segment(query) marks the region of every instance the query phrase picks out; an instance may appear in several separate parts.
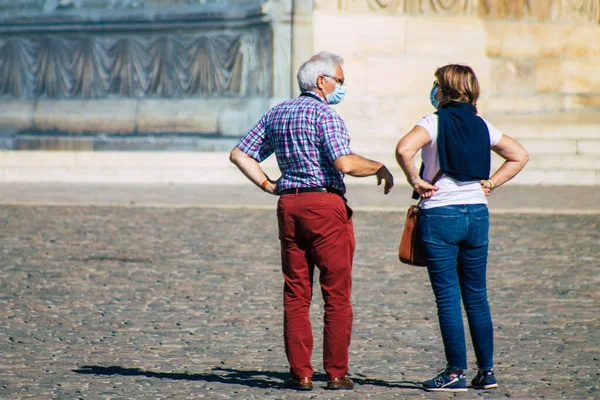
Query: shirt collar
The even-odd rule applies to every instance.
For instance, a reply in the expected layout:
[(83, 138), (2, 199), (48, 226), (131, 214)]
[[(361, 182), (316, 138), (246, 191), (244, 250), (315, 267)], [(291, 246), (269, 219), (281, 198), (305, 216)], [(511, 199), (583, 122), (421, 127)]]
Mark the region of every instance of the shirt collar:
[(311, 90), (301, 93), (300, 97), (301, 96), (302, 96), (314, 98), (314, 99), (320, 101), (318, 102), (326, 103), (326, 101), (318, 92)]

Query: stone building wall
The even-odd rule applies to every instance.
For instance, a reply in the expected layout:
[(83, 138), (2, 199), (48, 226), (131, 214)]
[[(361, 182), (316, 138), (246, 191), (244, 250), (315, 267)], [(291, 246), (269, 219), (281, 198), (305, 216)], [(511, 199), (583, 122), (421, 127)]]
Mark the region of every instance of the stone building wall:
[(517, 179), (524, 183), (554, 182), (600, 184), (600, 76), (595, 72), (600, 70), (600, 0), (316, 0), (313, 20), (315, 51), (328, 50), (340, 53), (346, 59), (345, 70), (348, 92), (344, 101), (337, 108), (348, 124), (356, 150), (394, 165), (393, 152), (396, 143), (425, 114), (434, 111), (428, 100), (435, 69), (447, 63), (461, 63), (473, 66), (483, 89), (478, 106), (481, 114), (508, 134), (521, 140), (533, 155), (527, 173)]
[[(467, 63), (476, 70), (483, 90), (478, 109), (504, 132), (520, 140), (533, 155), (525, 171), (516, 179), (516, 183), (600, 185), (600, 79), (596, 73), (600, 63), (600, 0), (75, 0), (73, 0), (0, 0), (0, 148), (42, 149), (70, 151), (2, 152), (0, 159), (0, 181), (139, 182), (247, 182), (227, 160), (228, 150), (267, 108), (298, 93), (295, 75), (300, 64), (317, 51), (330, 50), (345, 57), (345, 70), (349, 92), (337, 109), (350, 129), (353, 149), (358, 153), (384, 161), (401, 177), (392, 153), (397, 142), (421, 116), (432, 111), (428, 96), (435, 68), (450, 62)], [(193, 65), (202, 46), (232, 49), (229, 57), (215, 58), (226, 73), (207, 79)], [(60, 69), (52, 67), (57, 55), (47, 51), (46, 43), (76, 56)], [(273, 157), (263, 165), (271, 176), (279, 174)], [(48, 83), (42, 85), (31, 76), (45, 70)], [(174, 47), (192, 52), (169, 58), (169, 49)], [(48, 17), (47, 23), (35, 25), (30, 13)], [(91, 28), (94, 34), (74, 35), (74, 28)], [(179, 153), (143, 153), (138, 150), (175, 150)], [(351, 183), (367, 183), (371, 180), (348, 178)]]
[[(0, 146), (5, 148), (32, 149), (102, 150), (107, 147), (117, 149), (122, 137), (130, 137), (129, 149), (135, 148), (133, 141), (139, 141), (141, 150), (152, 148), (152, 143), (142, 138), (149, 135), (171, 135), (170, 145), (154, 146), (154, 150), (215, 150), (228, 147), (273, 103), (289, 97), (294, 89), (294, 60), (307, 57), (313, 49), (311, 40), (305, 40), (293, 47), (293, 30), (306, 31), (306, 7), (297, 6), (290, 1), (249, 0), (0, 0)], [(185, 136), (177, 148), (173, 135)], [(198, 138), (196, 145), (190, 145), (192, 136)], [(296, 57), (296, 52), (308, 51)]]
[(492, 0), (484, 1), (468, 0), (446, 1), (412, 0), (317, 0), (314, 19), (315, 50), (329, 49), (345, 55), (349, 89), (360, 96), (347, 96), (362, 105), (344, 104), (354, 110), (373, 110), (372, 117), (384, 118), (388, 123), (376, 125), (385, 131), (400, 123), (403, 129), (412, 126), (413, 120), (431, 109), (427, 102), (435, 68), (450, 62), (464, 63), (473, 66), (483, 89), (479, 108), (485, 115), (572, 111), (600, 108), (600, 78), (596, 72), (600, 66), (600, 48), (599, 1), (554, 1), (548, 0), (526, 1)]

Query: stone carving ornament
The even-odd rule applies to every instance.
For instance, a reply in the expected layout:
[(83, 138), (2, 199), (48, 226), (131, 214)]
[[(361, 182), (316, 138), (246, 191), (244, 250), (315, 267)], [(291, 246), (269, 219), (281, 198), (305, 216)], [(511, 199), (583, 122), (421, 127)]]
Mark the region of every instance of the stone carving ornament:
[[(368, 0), (369, 5), (371, 9), (376, 10), (384, 10), (395, 11), (399, 4), (400, 4), (404, 1), (402, 0)], [(409, 1), (411, 0), (406, 0)]]
[(201, 35), (126, 36), (118, 37), (90, 36), (65, 36), (51, 35), (35, 38), (11, 37), (0, 40), (0, 97), (21, 98), (79, 98), (138, 97), (241, 96), (271, 95), (271, 61), (268, 57), (271, 39), (271, 29), (249, 31), (245, 33), (209, 33)]
[(339, 11), (360, 12), (378, 12), (411, 15), (417, 15), (430, 13), (459, 14), (467, 14), (478, 13), (484, 17), (499, 19), (514, 19), (518, 20), (529, 19), (540, 21), (555, 21), (571, 23), (590, 22), (596, 24), (600, 22), (600, 0), (315, 0), (315, 10), (329, 10), (334, 9)]
[(589, 21), (599, 23), (600, 21), (600, 0), (563, 0), (564, 8), (564, 15), (568, 18), (570, 18), (576, 22), (581, 21)]
[(591, 23), (596, 24), (600, 22), (600, 0), (484, 0), (481, 5), (482, 10), (481, 14), (487, 17), (503, 19), (513, 19), (520, 20), (525, 19), (537, 21), (544, 21), (548, 22), (553, 21), (568, 23)]
[(375, 12), (396, 13), (411, 15), (417, 15), (429, 12), (447, 13), (466, 12), (470, 12), (476, 9), (476, 0), (315, 0), (315, 10), (330, 8), (334, 2), (335, 8), (341, 11), (364, 11), (366, 4), (368, 10)]
[(235, 6), (246, 5), (260, 5), (267, 0), (0, 0), (0, 11), (6, 10), (15, 11), (42, 11), (47, 12), (69, 10), (104, 9), (121, 9), (151, 7), (149, 8), (175, 7), (195, 5), (201, 6), (214, 4)]

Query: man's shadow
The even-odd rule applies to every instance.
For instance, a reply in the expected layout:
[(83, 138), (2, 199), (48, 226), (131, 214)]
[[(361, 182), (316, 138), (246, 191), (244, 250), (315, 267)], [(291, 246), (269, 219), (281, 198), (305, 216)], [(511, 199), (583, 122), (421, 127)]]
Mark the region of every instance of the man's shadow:
[[(104, 375), (139, 376), (164, 379), (200, 381), (228, 384), (234, 384), (263, 389), (270, 388), (282, 388), (282, 382), (289, 377), (289, 373), (285, 372), (267, 371), (240, 370), (218, 367), (214, 368), (208, 373), (174, 373), (156, 372), (134, 368), (126, 368), (119, 366), (111, 366), (107, 367), (97, 366), (83, 366), (72, 371), (81, 374)], [(396, 381), (388, 382), (383, 380), (367, 378), (364, 374), (356, 374), (351, 377), (354, 382), (359, 385), (369, 385), (393, 388), (418, 389), (423, 390), (419, 383), (407, 381)], [(316, 382), (321, 381), (326, 382), (327, 378), (325, 374), (316, 374), (312, 379)]]

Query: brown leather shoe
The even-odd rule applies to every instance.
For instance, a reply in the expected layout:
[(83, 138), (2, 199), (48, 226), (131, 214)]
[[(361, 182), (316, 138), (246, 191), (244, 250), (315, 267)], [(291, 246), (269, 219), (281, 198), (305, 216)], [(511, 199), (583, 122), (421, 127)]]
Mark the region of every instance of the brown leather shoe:
[(354, 382), (347, 376), (345, 376), (341, 378), (330, 378), (328, 381), (327, 385), (327, 389), (332, 390), (352, 390), (354, 387)]
[(301, 378), (293, 376), (289, 378), (284, 382), (284, 387), (286, 388), (305, 391), (313, 390), (313, 385), (311, 377), (307, 377)]

